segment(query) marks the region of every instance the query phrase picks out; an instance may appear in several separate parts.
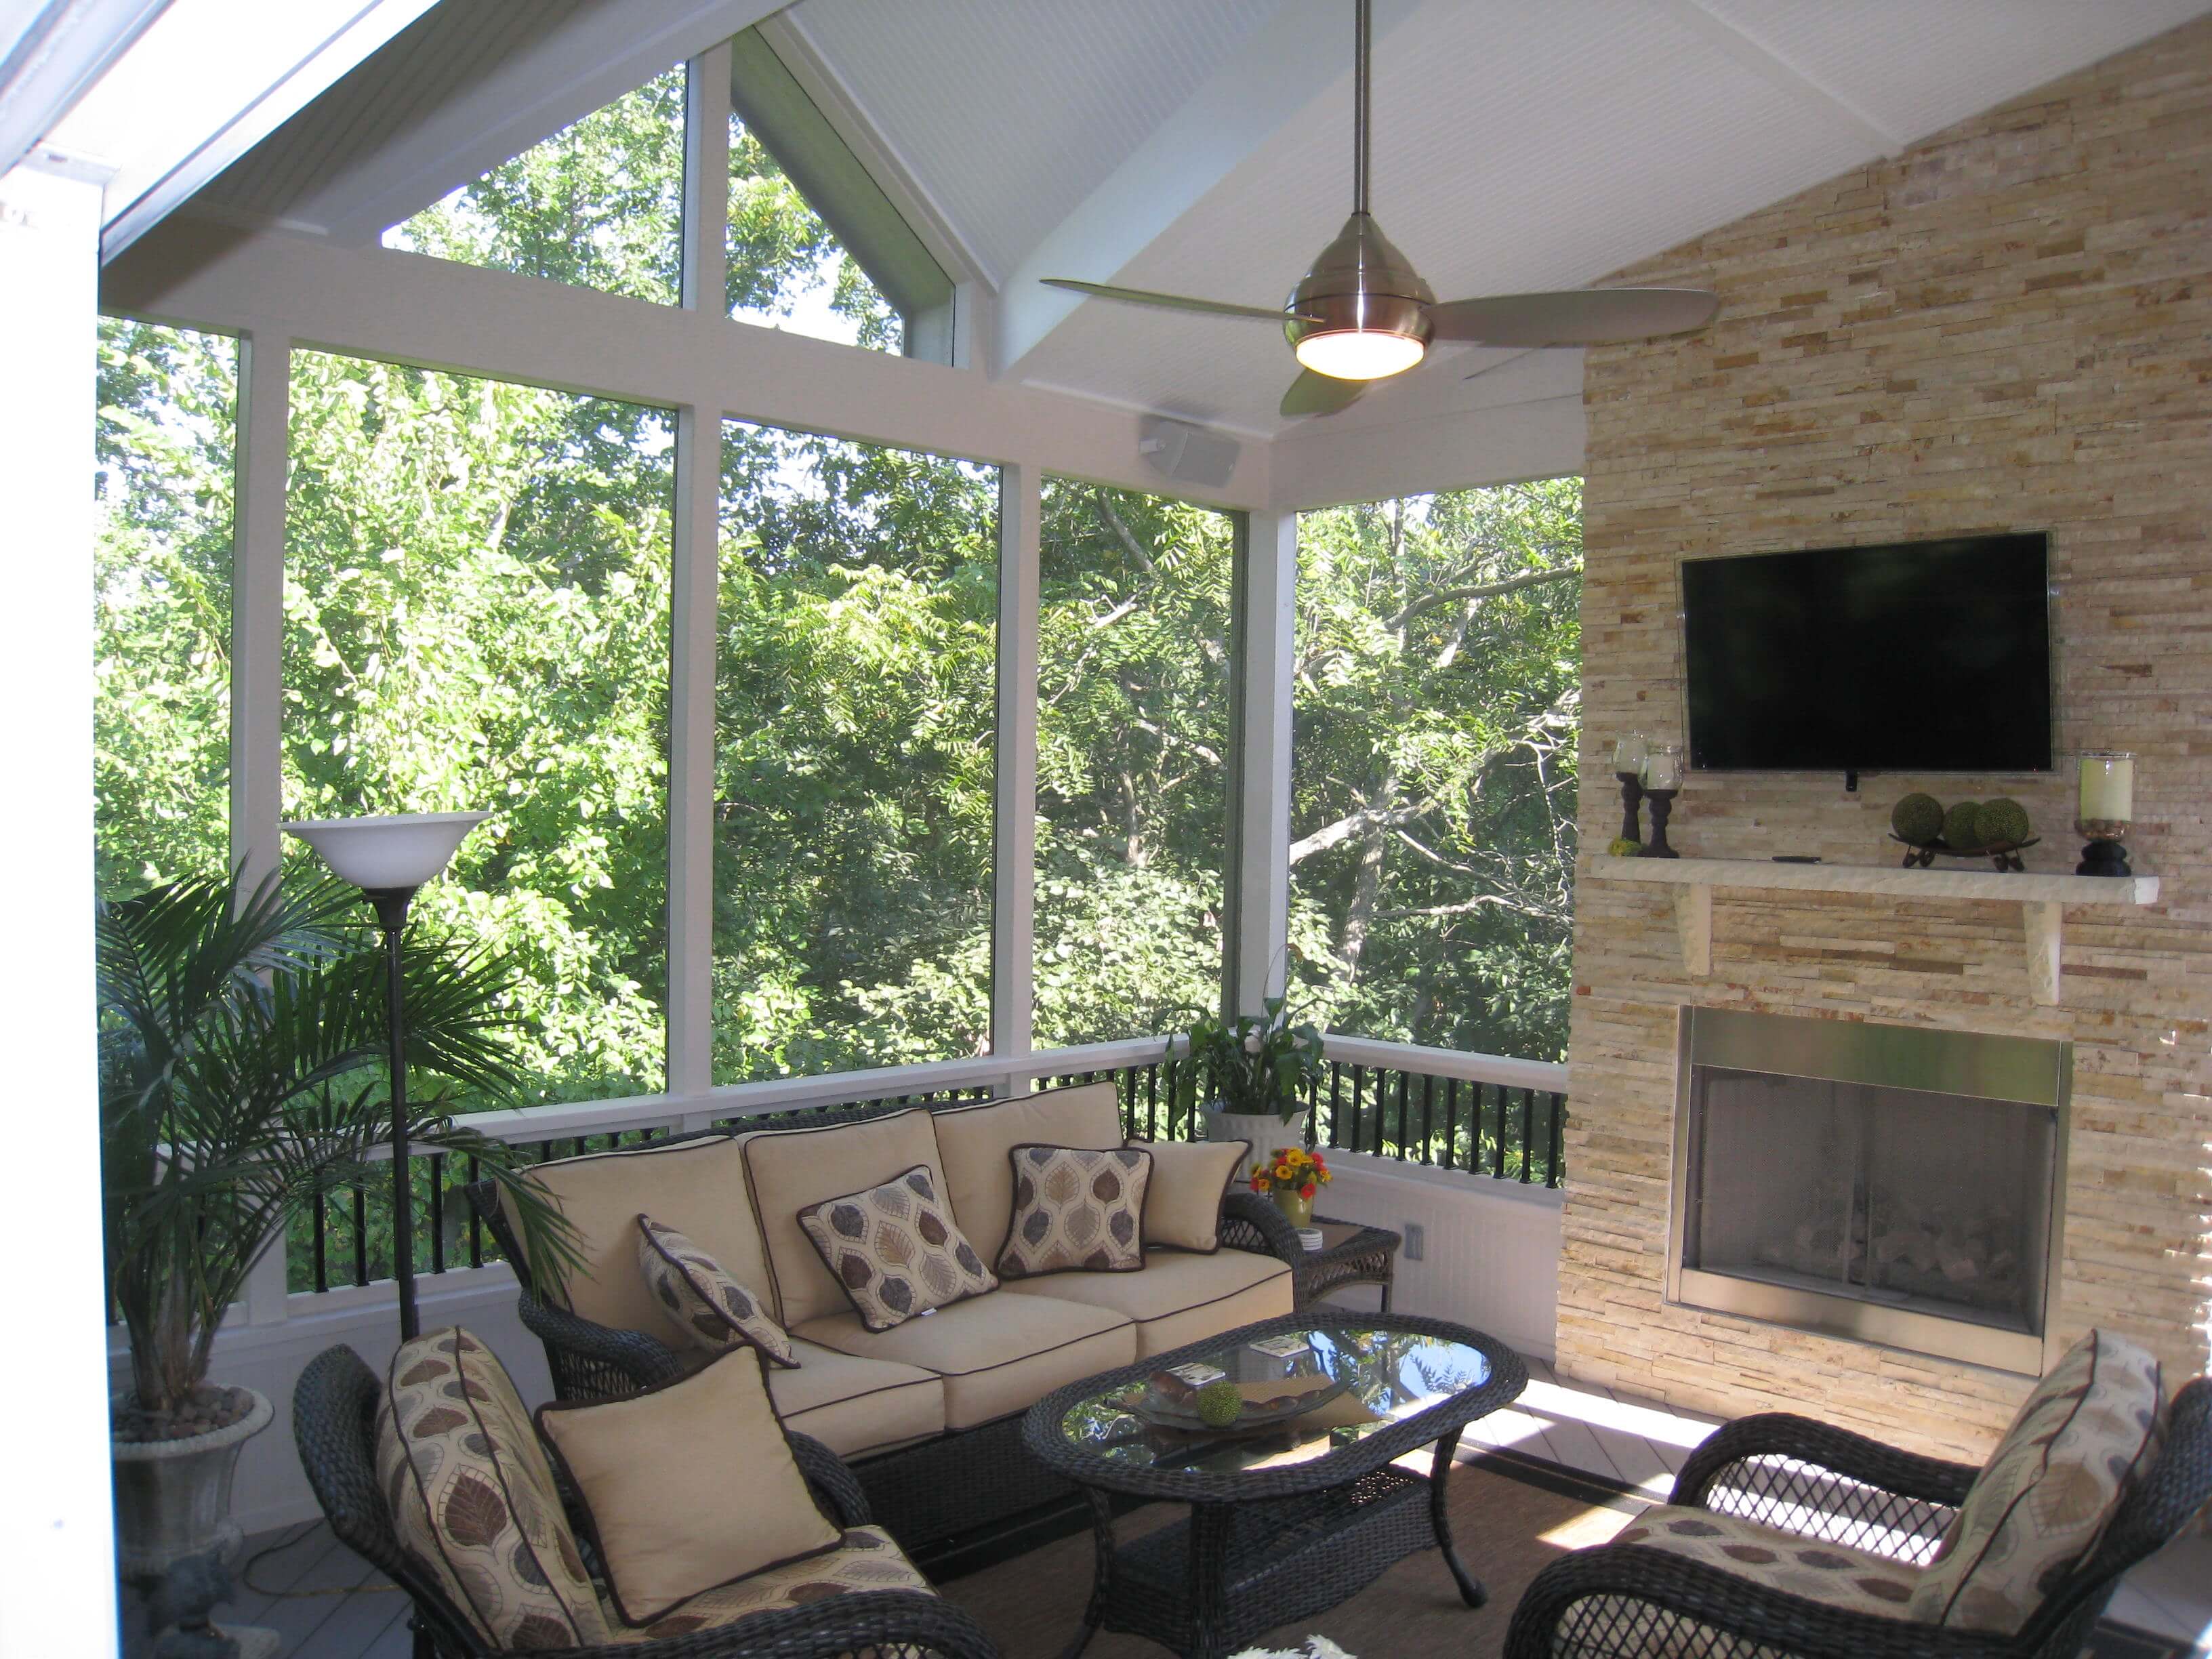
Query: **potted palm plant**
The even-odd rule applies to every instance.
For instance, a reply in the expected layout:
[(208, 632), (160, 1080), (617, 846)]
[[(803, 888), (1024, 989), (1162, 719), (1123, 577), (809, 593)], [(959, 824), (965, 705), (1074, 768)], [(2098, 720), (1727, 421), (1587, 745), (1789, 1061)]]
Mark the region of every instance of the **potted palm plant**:
[[(127, 1580), (156, 1579), (185, 1557), (235, 1548), (240, 1531), (228, 1516), (230, 1478), (241, 1445), (270, 1419), (270, 1402), (251, 1389), (210, 1385), (207, 1375), (216, 1329), (264, 1253), (313, 1199), (372, 1178), (372, 1154), (386, 1135), (382, 954), (347, 918), (359, 902), (353, 887), (332, 881), (281, 886), (272, 875), (246, 892), (236, 878), (188, 878), (98, 909), (97, 927), (105, 1260), (113, 1312), (128, 1333), (131, 1386), (116, 1399), (112, 1422), (119, 1568)], [(472, 1158), (508, 1191), (533, 1243), (561, 1263), (574, 1259), (565, 1223), (526, 1174), (520, 1153), (455, 1123), (442, 1109), (456, 1085), (492, 1102), (511, 1100), (518, 1081), (506, 1040), (505, 971), (488, 955), (427, 939), (408, 947), (408, 1063), (428, 1081), (411, 1131), (418, 1143)]]
[(1292, 1023), (1285, 997), (1265, 999), (1261, 1013), (1224, 1019), (1200, 1010), (1182, 1036), (1188, 1042), (1188, 1062), (1180, 1067), (1174, 1093), (1181, 1110), (1188, 1111), (1204, 1090), (1208, 1096), (1204, 1119), (1207, 1139), (1249, 1141), (1256, 1152), (1303, 1136), (1306, 1113), (1301, 1099), (1322, 1079), (1324, 1046), (1318, 1029), (1310, 1023)]

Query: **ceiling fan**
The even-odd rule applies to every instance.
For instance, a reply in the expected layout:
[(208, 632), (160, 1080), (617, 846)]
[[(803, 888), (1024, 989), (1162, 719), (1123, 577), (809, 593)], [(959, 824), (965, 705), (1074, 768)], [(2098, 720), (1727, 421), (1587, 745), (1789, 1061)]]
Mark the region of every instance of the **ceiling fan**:
[(1047, 285), (1130, 303), (1274, 322), (1282, 326), (1303, 369), (1283, 398), (1279, 412), (1287, 417), (1335, 413), (1356, 402), (1370, 382), (1417, 368), (1433, 341), (1456, 341), (1502, 349), (1575, 346), (1674, 335), (1701, 328), (1717, 310), (1717, 295), (1703, 289), (1621, 288), (1513, 295), (1443, 302), (1383, 234), (1368, 210), (1370, 0), (1356, 0), (1353, 210), (1335, 238), (1322, 250), (1279, 310), (1065, 278), (1041, 278)]

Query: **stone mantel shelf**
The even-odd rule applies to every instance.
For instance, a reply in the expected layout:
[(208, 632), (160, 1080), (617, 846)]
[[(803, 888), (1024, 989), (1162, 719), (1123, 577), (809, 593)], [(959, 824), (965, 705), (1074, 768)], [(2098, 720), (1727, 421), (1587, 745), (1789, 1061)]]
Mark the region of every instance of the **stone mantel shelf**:
[(2157, 876), (2106, 877), (1797, 863), (1727, 859), (1641, 859), (1599, 854), (1585, 861), (1590, 876), (1673, 887), (1685, 969), (1700, 978), (1711, 973), (1711, 896), (1715, 888), (1893, 895), (1921, 898), (2019, 902), (2021, 906), (2032, 993), (2039, 1006), (2057, 1006), (2063, 905), (2121, 907), (2153, 904), (2160, 890)]

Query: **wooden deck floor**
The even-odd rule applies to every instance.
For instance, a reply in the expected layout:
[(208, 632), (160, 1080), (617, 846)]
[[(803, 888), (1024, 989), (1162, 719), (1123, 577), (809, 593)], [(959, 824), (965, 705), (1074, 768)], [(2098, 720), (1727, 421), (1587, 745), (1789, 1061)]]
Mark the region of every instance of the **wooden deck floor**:
[[(264, 1594), (247, 1590), (222, 1613), (225, 1623), (275, 1627), (283, 1639), (278, 1659), (410, 1659), (406, 1600), (316, 1522), (250, 1539), (245, 1559), (270, 1549), (247, 1572)], [(1655, 1501), (1663, 1501), (1686, 1455), (1718, 1420), (1559, 1377), (1547, 1364), (1530, 1358), (1531, 1386), (1515, 1405), (1473, 1424), (1462, 1443), (1466, 1453), (1501, 1447), (1626, 1483)], [(2160, 1659), (2178, 1651), (2212, 1656), (2212, 1536), (2186, 1540), (2130, 1574), (2109, 1609), (2115, 1625), (2101, 1630), (2093, 1652), (2111, 1659)]]

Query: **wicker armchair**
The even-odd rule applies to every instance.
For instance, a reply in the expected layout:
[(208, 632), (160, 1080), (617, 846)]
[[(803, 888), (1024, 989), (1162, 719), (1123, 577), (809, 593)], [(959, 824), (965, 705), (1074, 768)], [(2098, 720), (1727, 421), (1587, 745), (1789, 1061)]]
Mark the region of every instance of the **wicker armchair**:
[[(1690, 1652), (1709, 1659), (1791, 1655), (1833, 1659), (2075, 1659), (2122, 1573), (2167, 1542), (2212, 1497), (2212, 1378), (2185, 1386), (2169, 1407), (2165, 1443), (2088, 1557), (2055, 1584), (2018, 1632), (2008, 1637), (1841, 1609), (1642, 1544), (1611, 1545), (1579, 1551), (1545, 1568), (1521, 1598), (1507, 1635), (1506, 1659), (1640, 1659)], [(1793, 1529), (1791, 1517), (1816, 1510), (1831, 1518), (1826, 1540), (1909, 1560), (1923, 1559), (1979, 1474), (1976, 1467), (1918, 1457), (1807, 1418), (1776, 1413), (1741, 1419), (1718, 1430), (1693, 1453), (1677, 1479), (1670, 1501)]]
[[(322, 1352), (307, 1367), (294, 1392), (294, 1432), (302, 1465), (332, 1530), (338, 1539), (388, 1576), (412, 1598), (416, 1654), (481, 1659), (492, 1652), (464, 1614), (400, 1547), (374, 1470), (375, 1421), (381, 1389), (377, 1377), (351, 1349), (341, 1345)], [(845, 1594), (797, 1607), (753, 1613), (720, 1626), (647, 1642), (562, 1650), (562, 1659), (821, 1659), (858, 1652), (939, 1655), (945, 1659), (996, 1659), (996, 1649), (974, 1620), (940, 1598), (910, 1589)], [(868, 1524), (867, 1502), (849, 1471), (826, 1447), (799, 1434), (787, 1436), (801, 1472), (843, 1527)]]

